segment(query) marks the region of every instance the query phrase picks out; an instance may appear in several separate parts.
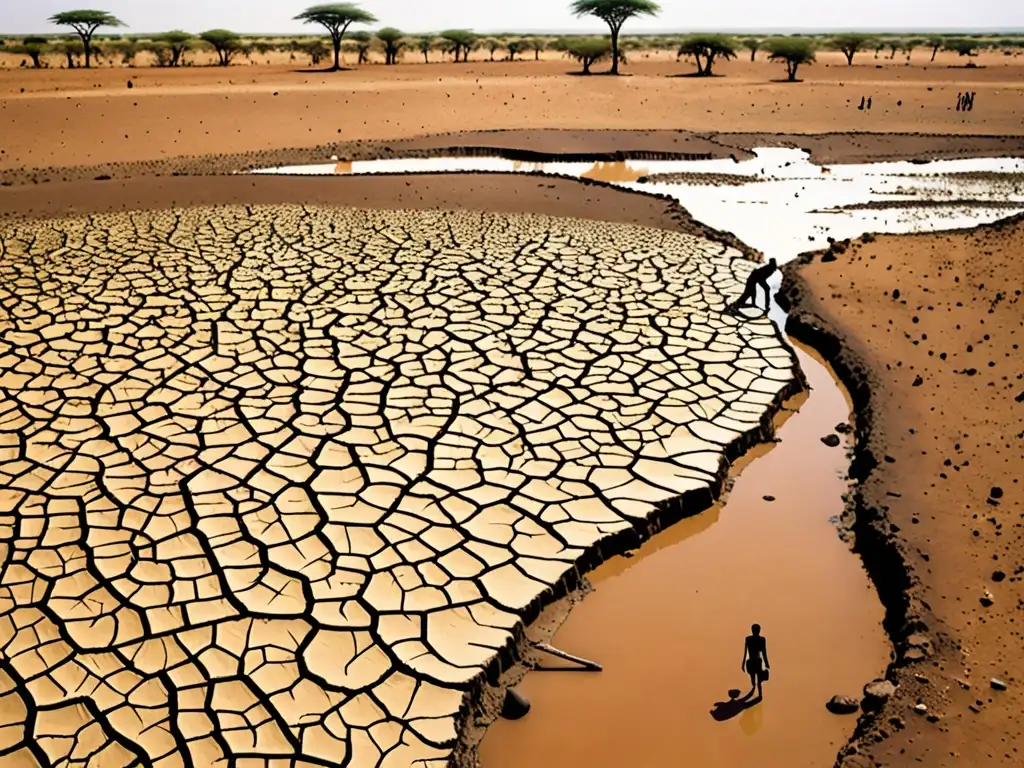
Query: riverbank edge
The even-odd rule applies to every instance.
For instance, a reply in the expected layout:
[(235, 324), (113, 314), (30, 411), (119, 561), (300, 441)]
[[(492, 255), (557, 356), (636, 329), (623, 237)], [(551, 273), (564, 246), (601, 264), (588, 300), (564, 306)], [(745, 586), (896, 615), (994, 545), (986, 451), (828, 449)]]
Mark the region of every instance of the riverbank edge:
[[(731, 133), (660, 130), (588, 130), (555, 128), (476, 131), (424, 135), (410, 139), (341, 141), (309, 146), (208, 155), (187, 155), (142, 161), (60, 166), (18, 167), (0, 171), (0, 186), (21, 186), (65, 181), (104, 180), (156, 176), (230, 175), (262, 168), (339, 162), (450, 157), (497, 157), (520, 162), (602, 162), (731, 159), (737, 162), (754, 157), (754, 147), (783, 147), (804, 149), (813, 162), (836, 164), (903, 160), (917, 163), (946, 159), (1024, 156), (1024, 136), (975, 134), (966, 135), (903, 133), (843, 132), (816, 134), (769, 133)], [(627, 148), (607, 149), (611, 145), (625, 144)]]
[[(861, 713), (852, 739), (839, 753), (833, 768), (863, 768), (868, 765), (860, 756), (862, 747), (881, 742), (889, 737), (886, 718), (894, 711), (913, 706), (918, 697), (914, 678), (920, 679), (926, 660), (938, 650), (933, 645), (949, 641), (930, 615), (922, 584), (905, 554), (909, 549), (879, 500), (869, 497), (863, 484), (879, 465), (875, 452), (884, 454), (884, 446), (875, 444), (874, 435), (878, 421), (871, 395), (878, 383), (857, 341), (810, 295), (800, 269), (818, 259), (829, 262), (849, 247), (851, 240), (837, 241), (827, 249), (804, 253), (783, 267), (783, 286), (777, 297), (778, 305), (788, 313), (786, 333), (825, 357), (850, 396), (854, 406), (854, 452), (849, 475), (855, 484), (842, 524), (853, 538), (853, 551), (859, 555), (885, 610), (883, 625), (896, 653), (884, 676), (897, 687), (891, 700), (876, 711)], [(922, 233), (926, 235), (961, 234), (1003, 228), (1024, 222), (1024, 213), (971, 228)], [(866, 233), (855, 239), (868, 243), (875, 235)], [(912, 232), (901, 237), (916, 237)]]

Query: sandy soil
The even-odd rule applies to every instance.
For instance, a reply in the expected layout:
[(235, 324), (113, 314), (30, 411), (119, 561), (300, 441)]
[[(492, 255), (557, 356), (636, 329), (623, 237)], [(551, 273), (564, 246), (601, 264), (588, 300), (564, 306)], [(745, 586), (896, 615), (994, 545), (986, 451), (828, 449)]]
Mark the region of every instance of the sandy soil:
[[(833, 332), (842, 346), (835, 355), (859, 399), (860, 464), (867, 468), (879, 462), (860, 488), (861, 520), (875, 522), (863, 531), (867, 539), (883, 539), (909, 567), (912, 580), (907, 596), (894, 593), (903, 578), (891, 561), (880, 563), (880, 589), (888, 604), (887, 626), (898, 638), (901, 658), (889, 676), (901, 684), (895, 697), (846, 762), (850, 768), (875, 765), (984, 766), (1021, 764), (1024, 648), (1020, 626), (1024, 604), (1024, 546), (1021, 535), (1024, 453), (1024, 386), (1020, 348), (1024, 338), (1024, 261), (1024, 220), (971, 231), (885, 238), (854, 246), (831, 261), (816, 260), (800, 269), (793, 295), (804, 318)], [(1006, 692), (994, 690), (990, 679), (999, 678), (1009, 686)]]
[[(574, 68), (564, 61), (380, 66), (338, 73), (298, 72), (287, 66), (179, 69), (0, 70), (0, 170), (150, 161), (183, 156), (248, 153), (359, 140), (388, 141), (444, 132), (526, 128), (692, 130), (799, 134), (855, 131), (973, 135), (1018, 134), (1024, 105), (1024, 67), (1017, 58), (985, 57), (978, 68), (951, 67), (955, 59), (908, 65), (867, 57), (851, 68), (831, 54), (822, 54), (819, 64), (802, 69), (803, 83), (777, 83), (782, 67), (764, 62), (726, 61), (715, 78), (672, 77), (691, 71), (691, 64), (643, 60), (630, 67), (631, 78), (569, 76)], [(957, 94), (966, 88), (978, 92), (975, 109), (969, 113), (955, 111)], [(864, 95), (874, 98), (871, 111), (856, 109)]]
[(505, 213), (532, 213), (643, 225), (698, 234), (727, 241), (749, 252), (733, 238), (694, 221), (674, 200), (624, 191), (601, 183), (582, 184), (575, 180), (537, 175), (479, 174), (329, 177), (218, 176), (214, 177), (149, 177), (121, 180), (64, 182), (34, 186), (0, 188), (0, 217), (21, 218), (44, 218), (72, 214), (94, 214), (126, 210), (163, 209), (178, 206), (297, 203), (396, 209), (466, 209)]
[[(534, 706), (527, 719), (495, 722), (480, 748), (482, 767), (609, 765), (651, 768), (683, 764), (712, 768), (747, 765), (819, 768), (830, 765), (852, 732), (856, 718), (831, 715), (823, 705), (836, 693), (857, 696), (864, 683), (882, 674), (890, 660), (890, 646), (881, 628), (882, 608), (858, 560), (850, 555), (830, 518), (843, 514), (848, 462), (843, 447), (827, 448), (819, 439), (850, 418), (850, 406), (823, 363), (798, 351), (811, 390), (787, 402), (776, 444), (761, 445), (732, 466), (734, 482), (725, 501), (696, 517), (680, 522), (645, 544), (632, 558), (613, 558), (588, 576), (595, 589), (569, 616), (552, 641), (557, 647), (604, 664), (602, 673), (533, 672), (519, 688)], [(747, 708), (724, 706), (729, 688), (749, 690), (749, 680), (739, 667), (745, 637), (753, 621), (762, 623), (773, 671), (762, 703)], [(544, 666), (565, 666), (553, 658), (543, 658)]]

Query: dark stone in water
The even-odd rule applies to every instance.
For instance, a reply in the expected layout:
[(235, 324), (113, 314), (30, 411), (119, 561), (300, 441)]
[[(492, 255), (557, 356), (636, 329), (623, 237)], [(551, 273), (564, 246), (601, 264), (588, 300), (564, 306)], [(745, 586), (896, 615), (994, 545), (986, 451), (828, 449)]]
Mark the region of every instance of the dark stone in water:
[(830, 434), (820, 439), (822, 443), (829, 447), (837, 447), (840, 445), (841, 441), (838, 435), (834, 434)]
[(507, 719), (516, 720), (523, 718), (529, 712), (531, 707), (530, 702), (513, 688), (506, 689), (505, 697), (501, 712), (501, 716)]
[(835, 695), (825, 704), (828, 711), (836, 715), (852, 714), (858, 711), (860, 707), (859, 703), (856, 698), (840, 695)]

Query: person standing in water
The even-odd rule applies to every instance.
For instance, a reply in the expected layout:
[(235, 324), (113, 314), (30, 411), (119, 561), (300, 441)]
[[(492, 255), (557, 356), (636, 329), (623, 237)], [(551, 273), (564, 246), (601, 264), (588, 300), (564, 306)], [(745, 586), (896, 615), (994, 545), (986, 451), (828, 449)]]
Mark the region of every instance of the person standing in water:
[(735, 312), (750, 302), (757, 308), (757, 287), (763, 288), (765, 295), (765, 311), (770, 310), (770, 288), (767, 281), (778, 269), (776, 259), (772, 258), (768, 263), (757, 268), (748, 277), (745, 289), (741, 297), (726, 311)]
[(750, 676), (752, 686), (751, 693), (756, 688), (759, 699), (763, 698), (762, 685), (770, 665), (767, 654), (765, 638), (761, 634), (761, 626), (755, 623), (751, 628), (752, 634), (746, 638), (743, 659), (741, 666)]

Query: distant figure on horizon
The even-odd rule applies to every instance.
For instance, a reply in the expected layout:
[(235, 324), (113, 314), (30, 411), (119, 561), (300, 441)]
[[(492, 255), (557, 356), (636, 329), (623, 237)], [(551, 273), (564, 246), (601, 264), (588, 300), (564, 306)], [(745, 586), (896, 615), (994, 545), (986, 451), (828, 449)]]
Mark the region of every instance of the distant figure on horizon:
[(757, 299), (757, 286), (763, 287), (766, 302), (765, 307), (766, 313), (770, 308), (770, 289), (767, 281), (778, 269), (776, 258), (771, 258), (768, 263), (754, 270), (748, 278), (744, 292), (738, 300), (726, 310), (733, 313), (746, 305), (748, 301), (758, 308)]
[(751, 694), (756, 687), (758, 699), (763, 698), (762, 684), (768, 675), (767, 671), (770, 667), (767, 654), (765, 637), (761, 636), (761, 626), (755, 623), (751, 628), (752, 634), (746, 638), (742, 667), (750, 676), (752, 688)]

